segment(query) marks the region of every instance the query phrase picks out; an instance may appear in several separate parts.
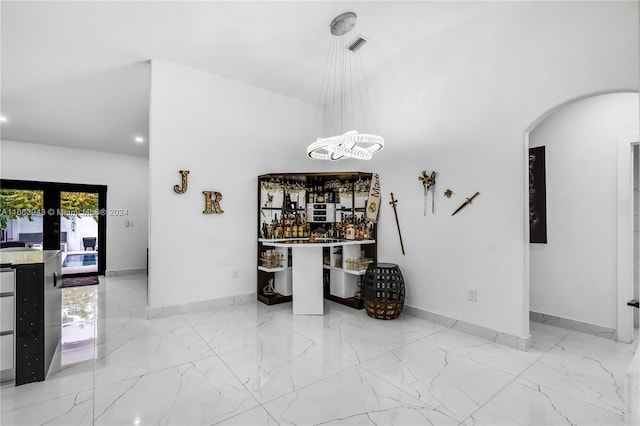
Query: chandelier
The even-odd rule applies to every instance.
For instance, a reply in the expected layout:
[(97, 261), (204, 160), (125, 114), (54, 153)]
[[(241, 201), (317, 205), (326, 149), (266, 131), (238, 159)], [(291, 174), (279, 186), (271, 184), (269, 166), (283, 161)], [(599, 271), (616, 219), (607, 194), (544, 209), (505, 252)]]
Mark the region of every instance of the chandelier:
[(330, 31), (333, 36), (325, 69), (317, 111), (324, 106), (325, 124), (335, 136), (321, 137), (307, 147), (307, 154), (310, 158), (334, 161), (349, 158), (368, 160), (384, 147), (384, 139), (380, 136), (368, 133), (360, 133), (353, 129), (360, 126), (375, 129), (372, 107), (367, 88), (366, 81), (359, 50), (367, 41), (363, 36), (348, 36), (354, 28), (358, 17), (352, 12), (346, 12), (334, 18), (330, 24)]

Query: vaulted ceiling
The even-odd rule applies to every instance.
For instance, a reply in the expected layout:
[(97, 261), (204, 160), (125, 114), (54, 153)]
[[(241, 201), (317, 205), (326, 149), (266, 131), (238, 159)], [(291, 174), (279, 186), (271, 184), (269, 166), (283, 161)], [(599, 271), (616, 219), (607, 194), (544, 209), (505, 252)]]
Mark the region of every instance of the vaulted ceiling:
[[(8, 118), (1, 128), (1, 139), (142, 155), (147, 155), (150, 73), (149, 60), (156, 59), (178, 63), (317, 104), (330, 38), (328, 27), (334, 17), (345, 11), (355, 11), (359, 17), (355, 32), (370, 39), (361, 53), (368, 73), (393, 58), (403, 46), (482, 17), (505, 4), (492, 2), (374, 1), (335, 2), (331, 1), (232, 2), (214, 1), (71, 1), (2, 1), (0, 5), (1, 23), (1, 113)], [(133, 137), (143, 136), (146, 143), (136, 144)]]

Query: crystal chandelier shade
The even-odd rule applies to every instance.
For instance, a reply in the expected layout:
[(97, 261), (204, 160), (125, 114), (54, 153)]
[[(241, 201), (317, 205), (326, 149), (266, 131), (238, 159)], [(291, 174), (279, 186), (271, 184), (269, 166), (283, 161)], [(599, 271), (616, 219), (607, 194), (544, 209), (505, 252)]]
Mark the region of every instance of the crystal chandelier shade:
[(371, 159), (373, 154), (383, 149), (385, 141), (382, 137), (372, 133), (359, 132), (353, 129), (366, 130), (375, 133), (375, 121), (359, 50), (367, 41), (363, 37), (351, 35), (358, 18), (352, 11), (337, 16), (330, 24), (332, 39), (324, 74), (317, 112), (323, 112), (325, 126), (333, 136), (319, 138), (307, 147), (307, 154), (310, 158), (334, 161), (350, 158), (365, 160)]

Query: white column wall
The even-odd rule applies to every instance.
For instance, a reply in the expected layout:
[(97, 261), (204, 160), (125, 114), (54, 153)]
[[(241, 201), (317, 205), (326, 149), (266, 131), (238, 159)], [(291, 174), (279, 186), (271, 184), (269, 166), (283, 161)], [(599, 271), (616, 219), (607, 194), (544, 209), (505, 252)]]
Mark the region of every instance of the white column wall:
[[(190, 68), (162, 61), (152, 61), (150, 136), (150, 240), (149, 307), (158, 308), (251, 293), (255, 293), (257, 273), (256, 257), (258, 228), (257, 221), (257, 175), (270, 172), (301, 171), (312, 168), (311, 159), (305, 164), (304, 150), (316, 134), (313, 127), (316, 106), (271, 92)], [(202, 191), (218, 191), (224, 196), (221, 202), (222, 214), (202, 214), (205, 207)], [(184, 194), (174, 193), (173, 186), (181, 183), (179, 170), (189, 170), (188, 191)]]

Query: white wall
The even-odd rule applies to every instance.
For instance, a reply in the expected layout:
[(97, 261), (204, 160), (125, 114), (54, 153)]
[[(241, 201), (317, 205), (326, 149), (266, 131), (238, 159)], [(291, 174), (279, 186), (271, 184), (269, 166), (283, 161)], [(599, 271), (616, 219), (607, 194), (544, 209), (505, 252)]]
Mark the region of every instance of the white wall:
[[(526, 168), (528, 164), (523, 141), (525, 131), (543, 114), (568, 100), (598, 92), (638, 88), (638, 4), (601, 2), (504, 2), (481, 21), (471, 21), (458, 28), (418, 42), (400, 52), (387, 66), (373, 73), (369, 85), (380, 132), (386, 139), (386, 149), (366, 166), (380, 173), (384, 198), (380, 214), (379, 241), (379, 259), (400, 264), (407, 282), (407, 305), (522, 337), (528, 336), (528, 290), (525, 269)], [(423, 169), (438, 171), (436, 214), (424, 217), (422, 189), (418, 176)], [(391, 191), (399, 200), (399, 215), (406, 251), (402, 257), (392, 211), (386, 202)], [(473, 203), (453, 218), (450, 213), (475, 191), (481, 192)], [(478, 290), (478, 302), (466, 301), (469, 288)], [(441, 195), (448, 187), (455, 193), (450, 200)]]
[[(128, 216), (107, 216), (107, 260), (106, 271), (112, 271), (146, 268), (146, 254), (148, 231), (148, 159), (145, 157), (27, 143), (11, 141), (2, 141), (0, 149), (1, 157), (1, 178), (8, 179), (107, 185), (107, 209), (128, 209)], [(125, 220), (134, 221), (134, 227), (125, 227)]]
[[(313, 140), (315, 106), (277, 94), (179, 65), (152, 60), (150, 135), (150, 238), (149, 307), (157, 308), (256, 292), (257, 272), (256, 266), (257, 236), (257, 176), (262, 173), (305, 170), (311, 167), (300, 160), (308, 143)], [(221, 203), (223, 214), (204, 215), (204, 190), (219, 191), (223, 196)], [(173, 186), (180, 183), (179, 170), (189, 170), (188, 192), (180, 195), (173, 192)], [(233, 279), (234, 270), (238, 278)]]
[(639, 130), (639, 97), (637, 93), (621, 93), (592, 97), (566, 106), (541, 122), (530, 134), (530, 146), (546, 146), (547, 220), (548, 244), (530, 244), (530, 290), (532, 311), (616, 329), (617, 223), (617, 157), (618, 137)]
[[(370, 162), (347, 161), (334, 163), (307, 161), (303, 151), (314, 134), (308, 125), (313, 112), (308, 106), (216, 77), (166, 64), (153, 67), (150, 159), (152, 216), (151, 221), (151, 307), (158, 307), (255, 291), (255, 175), (272, 171), (358, 170), (380, 172), (383, 198), (379, 228), (379, 260), (400, 264), (407, 283), (407, 305), (522, 337), (528, 336), (528, 277), (525, 273), (525, 198), (527, 161), (523, 134), (542, 114), (571, 99), (604, 91), (636, 89), (638, 85), (638, 5), (634, 2), (492, 2), (485, 17), (418, 41), (399, 52), (395, 58), (369, 76), (368, 82), (379, 130), (388, 146)], [(436, 214), (423, 216), (422, 186), (417, 178), (423, 169), (438, 171)], [(201, 215), (203, 188), (222, 191), (225, 215), (208, 217)], [(399, 217), (407, 254), (401, 255), (393, 213), (387, 202), (391, 191), (399, 200)], [(190, 193), (178, 196), (171, 190), (183, 168), (191, 170)], [(455, 218), (449, 215), (463, 200), (477, 190), (481, 195)], [(478, 302), (466, 301), (468, 288), (478, 289)], [(450, 200), (441, 195), (448, 187), (455, 193)], [(233, 269), (240, 271), (238, 281), (229, 281)], [(375, 49), (374, 39), (365, 49)]]
[[(634, 250), (633, 255), (634, 279), (634, 289), (633, 298), (637, 300), (640, 299), (640, 148), (638, 145), (634, 145), (633, 150), (633, 163), (634, 183), (633, 200), (634, 212), (633, 227), (634, 233), (633, 244)], [(638, 328), (640, 320), (640, 310), (634, 308), (634, 327)]]

